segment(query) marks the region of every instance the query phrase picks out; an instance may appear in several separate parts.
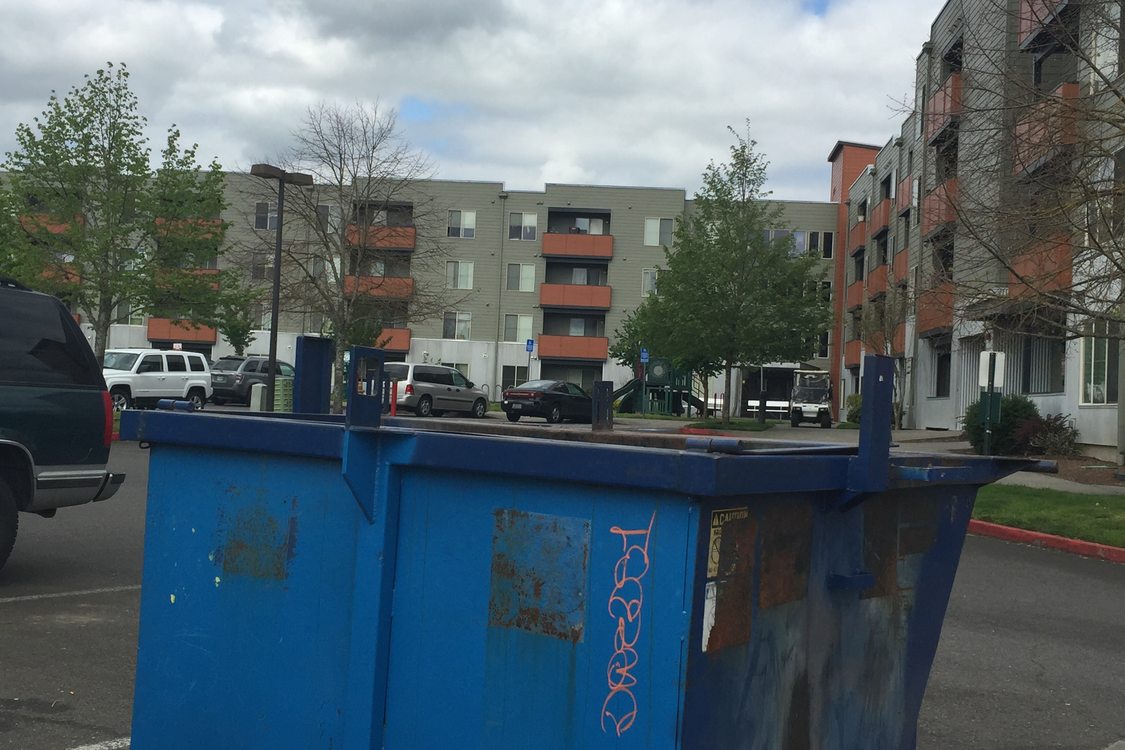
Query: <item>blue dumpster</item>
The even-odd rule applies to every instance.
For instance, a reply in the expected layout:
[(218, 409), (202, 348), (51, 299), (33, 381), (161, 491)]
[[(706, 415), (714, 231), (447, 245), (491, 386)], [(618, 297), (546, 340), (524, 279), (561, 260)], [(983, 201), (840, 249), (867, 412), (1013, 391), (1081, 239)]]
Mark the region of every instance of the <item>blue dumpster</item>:
[[(760, 443), (584, 432), (477, 434), (419, 429), (437, 423), (371, 419), (377, 427), (316, 418), (127, 411), (122, 432), (152, 447), (132, 743), (134, 748), (386, 748), (390, 750), (526, 748), (913, 748), (917, 719), (977, 487), (1023, 465), (998, 459), (890, 453), (887, 411), (871, 407), (860, 448)], [(882, 400), (890, 379), (884, 363), (871, 358), (865, 383), (865, 406)], [(377, 398), (379, 389), (352, 383), (353, 399)]]

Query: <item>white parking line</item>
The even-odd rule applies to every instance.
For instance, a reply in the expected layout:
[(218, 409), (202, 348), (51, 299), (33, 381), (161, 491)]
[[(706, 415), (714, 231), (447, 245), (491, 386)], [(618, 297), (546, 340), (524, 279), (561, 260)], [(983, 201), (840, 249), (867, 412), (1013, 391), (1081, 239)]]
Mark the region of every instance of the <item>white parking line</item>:
[(73, 750), (127, 750), (130, 746), (130, 738), (127, 737), (93, 744), (85, 745), (70, 749)]
[(139, 590), (141, 585), (129, 585), (123, 586), (99, 588), (76, 591), (62, 592), (11, 597), (0, 597), (0, 604), (60, 598), (81, 596)]
[(1114, 743), (1104, 750), (1125, 750), (1125, 740), (1121, 740)]

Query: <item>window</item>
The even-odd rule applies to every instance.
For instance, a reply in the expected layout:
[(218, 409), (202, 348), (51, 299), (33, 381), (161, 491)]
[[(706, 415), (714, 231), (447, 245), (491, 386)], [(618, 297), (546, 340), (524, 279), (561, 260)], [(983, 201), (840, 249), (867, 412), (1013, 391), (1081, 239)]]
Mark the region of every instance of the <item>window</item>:
[(450, 237), (466, 239), (473, 239), (475, 236), (475, 231), (476, 211), (449, 210), (447, 235)]
[(529, 292), (534, 291), (535, 275), (535, 266), (532, 264), (508, 264), (507, 269), (507, 290), (514, 291)]
[(187, 372), (187, 367), (183, 355), (175, 354), (169, 354), (165, 356), (169, 372)]
[(148, 355), (143, 358), (137, 369), (137, 374), (148, 373), (159, 373), (164, 371), (163, 360), (162, 355)]
[(502, 390), (505, 390), (528, 381), (528, 368), (525, 366), (518, 366), (504, 365), (502, 368), (502, 379), (501, 386)]
[(268, 263), (270, 259), (266, 253), (255, 253), (251, 255), (250, 272), (250, 276), (251, 280), (265, 280), (273, 274), (266, 273), (269, 267)]
[(447, 287), (453, 289), (473, 289), (473, 270), (474, 266), (473, 262), (467, 261), (449, 261), (447, 264)]
[(532, 337), (532, 315), (510, 314), (505, 314), (504, 319), (504, 341), (511, 342), (525, 342)]
[[(451, 363), (443, 362), (440, 364), (444, 367), (450, 368), (458, 372), (449, 373), (452, 377), (455, 385), (461, 387), (465, 387), (465, 379), (463, 373), (468, 372), (468, 363), (463, 363), (453, 362)], [(459, 377), (462, 382), (458, 382)]]
[(569, 321), (569, 336), (585, 336), (586, 334), (585, 318), (571, 318)]
[(808, 233), (803, 230), (796, 230), (792, 232), (793, 242), (793, 246), (790, 254), (795, 257), (805, 254), (808, 250)]
[(0, 382), (21, 383), (40, 385), (52, 384), (99, 385), (102, 381), (99, 367), (81, 333), (63, 306), (51, 297), (16, 292), (0, 294), (0, 317), (4, 322), (4, 332), (0, 339)]
[(641, 288), (642, 298), (657, 293), (657, 269), (642, 269), (642, 290)]
[(817, 356), (823, 358), (827, 358), (829, 355), (829, 348), (830, 332), (826, 331), (820, 334)]
[(277, 230), (277, 206), (276, 202), (257, 202), (255, 212), (255, 229)]
[(442, 337), (446, 339), (465, 340), (469, 340), (470, 336), (471, 320), (471, 313), (465, 312), (445, 312), (443, 320), (443, 330)]
[(514, 212), (510, 214), (509, 233), (509, 239), (514, 240), (518, 240), (533, 241), (537, 239), (537, 213), (524, 213)]
[(931, 340), (931, 349), (933, 365), (933, 376), (932, 397), (950, 397), (951, 371), (951, 340), (947, 337)]
[(857, 208), (857, 212), (856, 221), (861, 222), (866, 221), (867, 217), (867, 212), (868, 204), (866, 198), (859, 203)]
[(1034, 335), (1028, 335), (1023, 338), (1022, 356), (1021, 393), (1032, 394), (1061, 393), (1064, 389), (1065, 341), (1059, 338), (1051, 338)]
[(1086, 336), (1081, 340), (1082, 354), (1082, 381), (1081, 404), (1118, 404), (1118, 389), (1119, 339), (1106, 337), (1119, 334), (1118, 324), (1105, 321), (1094, 321), (1087, 325)]
[(574, 267), (572, 270), (571, 284), (576, 285), (587, 285), (588, 274), (586, 268), (578, 267)]
[(201, 356), (196, 356), (188, 355), (188, 360), (191, 372), (205, 372), (206, 370), (205, 362)]
[(853, 255), (853, 281), (862, 281), (865, 277), (865, 272), (866, 268), (865, 263), (865, 251), (862, 248)]
[(600, 218), (579, 217), (575, 219), (575, 223), (571, 231), (582, 234), (600, 235), (604, 234), (604, 219)]
[(822, 280), (820, 283), (820, 287), (821, 299), (826, 302), (830, 302), (832, 297), (832, 280)]
[(823, 232), (822, 235), (821, 251), (823, 259), (831, 259), (833, 256), (833, 245), (834, 233), (830, 232)]
[(673, 219), (667, 218), (646, 218), (644, 228), (644, 246), (661, 246), (670, 247), (672, 244), (673, 230)]
[(318, 204), (316, 208), (316, 213), (317, 229), (321, 234), (325, 234), (336, 229), (332, 214), (331, 207), (326, 204)]

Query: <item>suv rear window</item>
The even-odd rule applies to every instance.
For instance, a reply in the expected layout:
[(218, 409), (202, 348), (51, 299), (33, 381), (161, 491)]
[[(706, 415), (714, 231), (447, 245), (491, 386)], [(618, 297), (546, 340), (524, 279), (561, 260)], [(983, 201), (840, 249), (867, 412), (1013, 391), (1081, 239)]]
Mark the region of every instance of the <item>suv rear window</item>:
[(386, 363), (384, 366), (385, 375), (390, 379), (397, 380), (405, 380), (408, 374), (409, 369), (407, 365), (395, 363)]
[[(238, 368), (244, 360), (240, 359), (225, 358), (221, 358), (210, 368), (214, 371), (233, 371), (238, 369)], [(193, 371), (195, 368), (193, 365)]]
[(187, 357), (191, 371), (196, 372), (206, 372), (206, 367), (204, 359), (200, 356), (187, 355)]
[(44, 384), (64, 384), (84, 386), (102, 386), (100, 372), (89, 345), (63, 306), (54, 298), (34, 293), (11, 290), (0, 292), (0, 320), (4, 320), (4, 332), (0, 337), (0, 382)]
[(187, 370), (183, 355), (166, 354), (165, 356), (169, 372), (186, 372)]

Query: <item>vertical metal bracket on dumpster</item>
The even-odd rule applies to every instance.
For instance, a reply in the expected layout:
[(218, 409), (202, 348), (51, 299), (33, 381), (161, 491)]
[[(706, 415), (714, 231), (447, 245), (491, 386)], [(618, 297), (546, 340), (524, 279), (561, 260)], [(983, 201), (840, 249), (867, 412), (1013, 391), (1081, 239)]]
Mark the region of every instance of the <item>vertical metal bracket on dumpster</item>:
[(864, 357), (864, 373), (861, 386), (862, 402), (859, 449), (857, 455), (849, 460), (846, 487), (837, 506), (842, 510), (852, 507), (868, 495), (886, 490), (889, 483), (891, 430), (894, 366), (893, 359), (884, 356), (868, 355)]
[(390, 468), (379, 457), (381, 441), (364, 432), (380, 427), (383, 403), (385, 351), (371, 347), (354, 346), (350, 349), (346, 398), (347, 402), (342, 457), (342, 474), (369, 523), (375, 520), (376, 487), (387, 478), (380, 474), (385, 474)]

